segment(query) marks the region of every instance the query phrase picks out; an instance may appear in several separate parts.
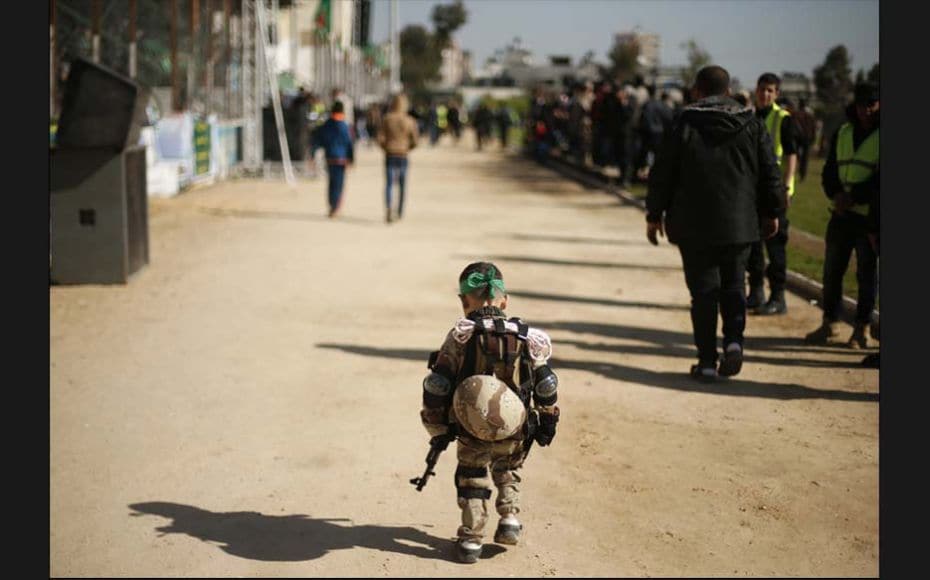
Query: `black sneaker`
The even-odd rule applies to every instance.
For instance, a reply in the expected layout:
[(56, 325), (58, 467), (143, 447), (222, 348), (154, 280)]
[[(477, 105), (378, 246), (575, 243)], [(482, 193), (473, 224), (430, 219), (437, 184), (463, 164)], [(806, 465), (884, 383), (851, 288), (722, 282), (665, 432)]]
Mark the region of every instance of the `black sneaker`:
[(766, 303), (755, 310), (755, 314), (760, 315), (779, 315), (787, 313), (787, 306), (783, 296), (773, 296)]
[(732, 343), (725, 348), (723, 357), (720, 362), (717, 371), (719, 376), (733, 376), (739, 373), (741, 369), (743, 360), (743, 351), (741, 346), (736, 343)]
[(480, 558), (483, 546), (476, 540), (470, 539), (461, 539), (456, 542), (456, 554), (459, 561), (463, 563), (475, 563)]
[(746, 304), (747, 310), (753, 311), (763, 305), (764, 301), (764, 287), (759, 286), (757, 287), (752, 287), (747, 297)]
[(494, 536), (494, 542), (501, 544), (514, 545), (518, 544), (522, 530), (522, 526), (518, 520), (513, 515), (509, 515), (502, 518), (499, 523)]
[(703, 366), (699, 365), (692, 365), (689, 374), (693, 379), (703, 383), (710, 383), (715, 382), (718, 377), (718, 372), (715, 366)]

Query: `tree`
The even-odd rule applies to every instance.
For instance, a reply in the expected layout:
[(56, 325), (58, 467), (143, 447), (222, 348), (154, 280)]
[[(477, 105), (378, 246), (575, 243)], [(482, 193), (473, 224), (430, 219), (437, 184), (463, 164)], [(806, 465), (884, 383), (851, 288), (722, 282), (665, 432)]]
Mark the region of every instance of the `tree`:
[(434, 6), (431, 14), (431, 18), (435, 29), (434, 38), (437, 47), (440, 51), (448, 46), (451, 40), (451, 35), (467, 21), (467, 12), (461, 0), (455, 0), (452, 4), (441, 4)]
[(433, 7), (432, 18), (435, 30), (432, 34), (422, 25), (408, 25), (400, 33), (401, 80), (412, 92), (422, 92), (428, 84), (441, 79), (442, 51), (449, 46), (452, 34), (467, 21), (467, 13), (461, 0), (456, 0), (450, 4), (441, 4)]
[(867, 75), (867, 81), (876, 85), (880, 85), (879, 63), (877, 61), (869, 71)]
[(440, 79), (441, 52), (437, 51), (431, 33), (420, 25), (408, 25), (400, 33), (401, 80), (404, 85), (415, 91), (422, 90), (426, 84)]
[(698, 72), (704, 67), (710, 64), (712, 61), (711, 55), (692, 38), (680, 45), (680, 47), (687, 50), (687, 57), (688, 65), (682, 69), (681, 81), (687, 86), (691, 86)]
[(841, 111), (845, 105), (852, 87), (850, 60), (848, 52), (845, 46), (839, 45), (830, 49), (823, 63), (814, 69), (814, 81), (818, 99), (822, 104), (824, 111), (828, 113), (833, 113)]
[(608, 54), (610, 61), (608, 72), (612, 78), (619, 82), (633, 79), (639, 70), (639, 66), (638, 57), (640, 53), (640, 48), (637, 41), (632, 40), (625, 42), (620, 42), (616, 41)]

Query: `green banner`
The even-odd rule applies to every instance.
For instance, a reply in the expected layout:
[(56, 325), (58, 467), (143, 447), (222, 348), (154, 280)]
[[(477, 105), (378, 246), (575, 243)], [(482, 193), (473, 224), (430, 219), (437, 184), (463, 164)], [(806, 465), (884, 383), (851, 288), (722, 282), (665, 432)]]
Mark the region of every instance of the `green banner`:
[(211, 147), (210, 140), (210, 125), (203, 121), (196, 121), (194, 127), (195, 176), (210, 172), (210, 151)]

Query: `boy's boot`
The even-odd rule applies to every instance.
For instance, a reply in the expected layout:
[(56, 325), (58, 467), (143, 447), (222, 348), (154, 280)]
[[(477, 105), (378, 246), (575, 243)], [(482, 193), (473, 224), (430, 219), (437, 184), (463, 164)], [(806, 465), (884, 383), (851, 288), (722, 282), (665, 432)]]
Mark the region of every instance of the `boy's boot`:
[(856, 322), (853, 332), (846, 344), (848, 348), (857, 349), (864, 349), (869, 347), (867, 334), (869, 323), (860, 323)]
[(817, 329), (807, 334), (804, 339), (807, 344), (824, 345), (828, 343), (829, 339), (836, 337), (838, 334), (838, 329), (839, 323), (835, 322), (831, 322), (824, 320)]
[(764, 286), (762, 285), (751, 287), (748, 295), (746, 304), (747, 310), (754, 310), (764, 304)]
[(785, 314), (787, 311), (787, 307), (784, 294), (784, 290), (776, 290), (772, 292), (768, 301), (756, 310), (756, 314), (763, 315), (772, 315)]
[(475, 563), (480, 557), (482, 550), (482, 545), (478, 540), (469, 538), (461, 538), (456, 543), (456, 554), (459, 561), (463, 563)]
[(386, 211), (386, 223), (392, 223), (393, 219), (393, 214), (391, 208), (387, 208)]
[(494, 542), (501, 544), (516, 545), (519, 541), (522, 530), (522, 525), (513, 514), (508, 514), (501, 518), (494, 536)]

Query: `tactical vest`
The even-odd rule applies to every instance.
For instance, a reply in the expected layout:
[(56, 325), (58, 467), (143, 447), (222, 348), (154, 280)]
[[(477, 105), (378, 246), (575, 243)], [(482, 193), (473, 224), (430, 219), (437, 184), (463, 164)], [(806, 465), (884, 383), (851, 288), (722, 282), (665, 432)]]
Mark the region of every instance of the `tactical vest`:
[[(468, 315), (469, 319), (475, 322), (474, 331), (465, 346), (465, 357), (455, 382), (456, 385), (469, 376), (480, 374), (493, 375), (504, 383), (519, 396), (524, 405), (529, 408), (533, 382), (533, 366), (526, 352), (526, 343), (529, 326), (516, 317), (507, 319), (498, 307), (483, 307)], [(485, 320), (493, 321), (490, 328), (485, 326)]]
[[(790, 113), (773, 101), (771, 109), (767, 115), (765, 121), (766, 127), (773, 141), (775, 154), (778, 167), (782, 168), (783, 151), (783, 147), (781, 139), (781, 129), (782, 123), (786, 118), (790, 117)], [(787, 189), (789, 197), (793, 195), (795, 188), (795, 181), (793, 177), (791, 183), (787, 184)]]

